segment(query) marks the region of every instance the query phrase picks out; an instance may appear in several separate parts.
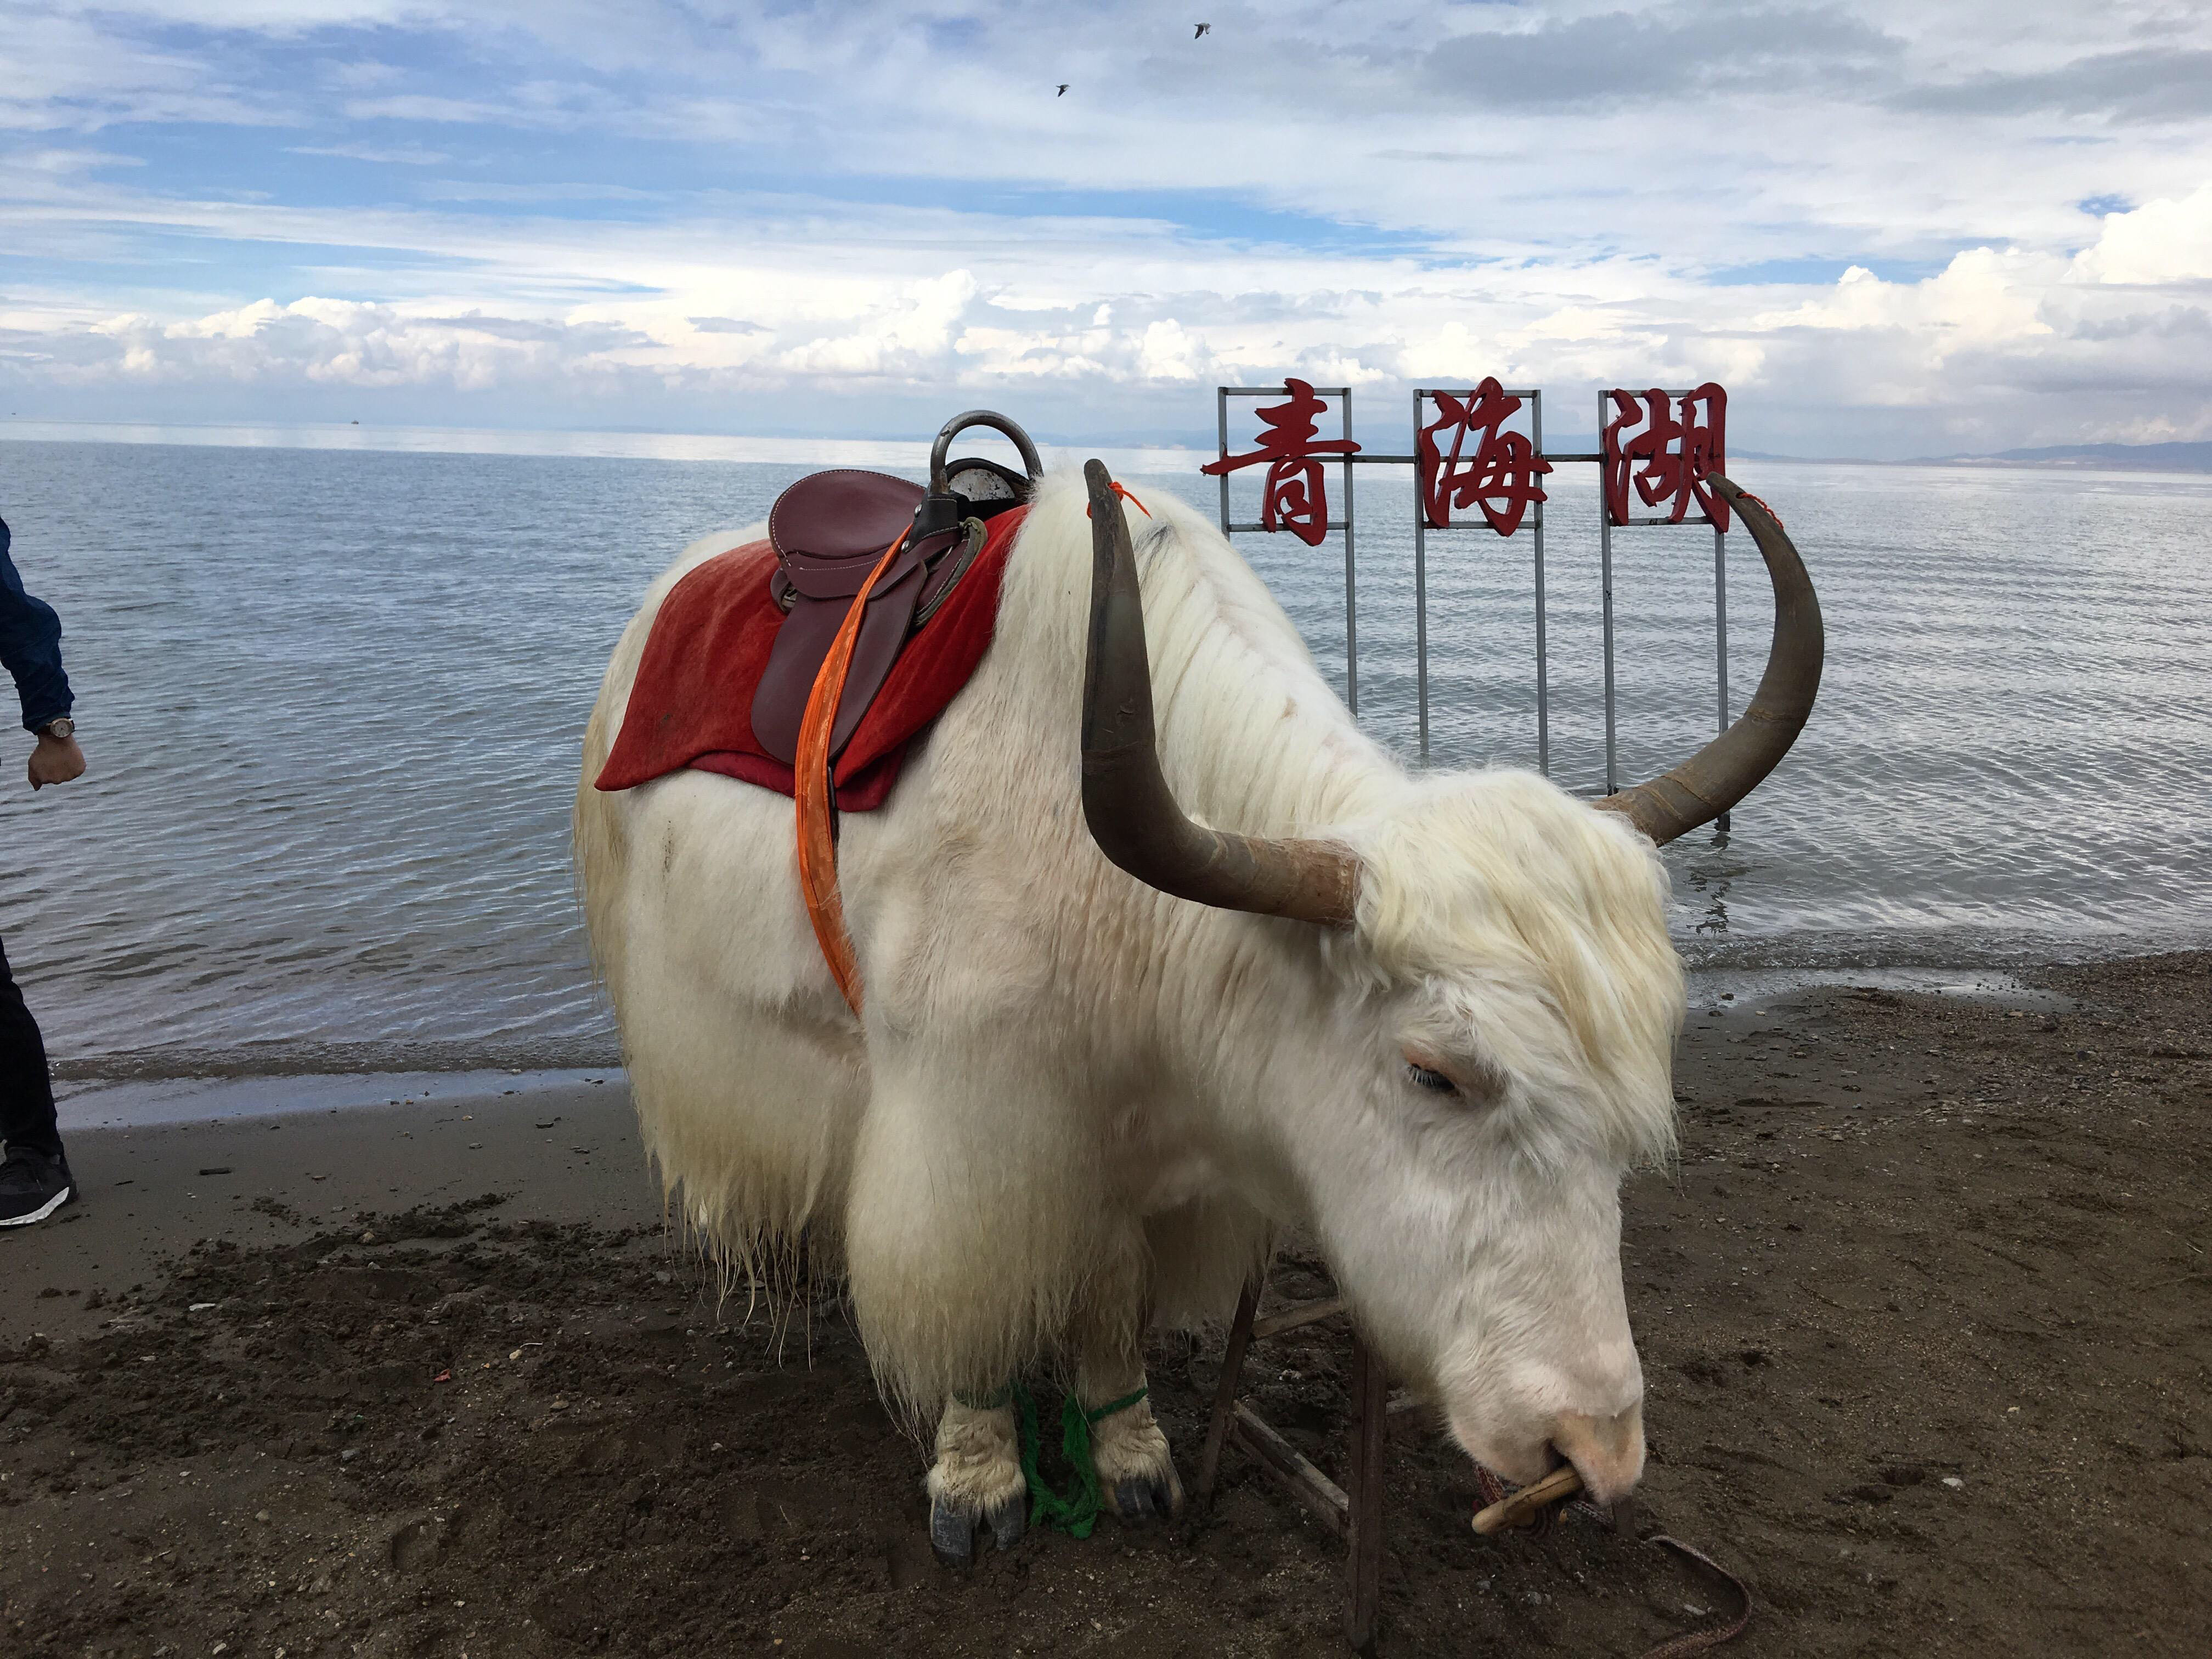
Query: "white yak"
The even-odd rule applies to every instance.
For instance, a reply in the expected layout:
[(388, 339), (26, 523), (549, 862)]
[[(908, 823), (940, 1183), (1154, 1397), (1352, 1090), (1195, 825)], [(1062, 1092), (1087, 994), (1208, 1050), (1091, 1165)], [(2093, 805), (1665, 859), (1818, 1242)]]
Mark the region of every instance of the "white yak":
[[(586, 732), (574, 832), (591, 940), (617, 1016), (644, 1142), (676, 1210), (726, 1261), (756, 1268), (805, 1235), (810, 1261), (837, 1263), (879, 1383), (895, 1407), (937, 1417), (931, 1534), (941, 1556), (965, 1559), (980, 1528), (1011, 1542), (1024, 1513), (1009, 1380), (1048, 1364), (1094, 1409), (1139, 1390), (1147, 1328), (1221, 1319), (1285, 1225), (1311, 1231), (1370, 1340), (1401, 1382), (1433, 1401), (1468, 1454), (1520, 1482), (1570, 1459), (1600, 1503), (1627, 1493), (1643, 1468), (1642, 1382), (1619, 1268), (1620, 1185), (1632, 1162), (1664, 1154), (1674, 1134), (1670, 1058), (1685, 1000), (1654, 844), (1727, 810), (1787, 750), (1818, 686), (1820, 622), (1809, 584), (1775, 521), (1738, 503), (1777, 582), (1777, 637), (1760, 696), (1735, 728), (1668, 775), (1593, 808), (1534, 775), (1510, 770), (1411, 775), (1358, 728), (1262, 585), (1211, 523), (1161, 491), (1124, 510), (1096, 461), (1090, 477), (1045, 477), (1009, 556), (994, 641), (972, 679), (918, 745), (885, 806), (841, 820), (840, 884), (865, 994), (856, 1018), (826, 969), (799, 893), (788, 798), (690, 769), (617, 794), (595, 791), (658, 608), (680, 575), (760, 530), (696, 542), (654, 585), (615, 650)], [(1141, 1399), (1095, 1429), (1100, 1484), (1125, 1520), (1177, 1510), (1182, 1491), (1165, 1437)]]

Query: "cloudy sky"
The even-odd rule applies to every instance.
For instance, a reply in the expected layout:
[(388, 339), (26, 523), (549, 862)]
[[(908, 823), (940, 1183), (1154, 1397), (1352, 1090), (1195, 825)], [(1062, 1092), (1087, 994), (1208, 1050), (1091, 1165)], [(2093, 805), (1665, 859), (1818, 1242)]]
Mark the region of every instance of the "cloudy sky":
[(1401, 3), (981, 5), (699, 0), (7, 0), (0, 27), (0, 414), (70, 419), (309, 420), (910, 437), (967, 403), (997, 405), (1059, 440), (1210, 441), (1212, 384), (1301, 376), (1358, 387), (1370, 421), (1396, 414), (1408, 386), (1498, 376), (1547, 388), (1553, 431), (1579, 432), (1601, 385), (1726, 383), (1734, 447), (1810, 454), (1905, 455), (2073, 441), (2212, 438), (2212, 9), (2197, 0), (1856, 0), (1846, 4)]

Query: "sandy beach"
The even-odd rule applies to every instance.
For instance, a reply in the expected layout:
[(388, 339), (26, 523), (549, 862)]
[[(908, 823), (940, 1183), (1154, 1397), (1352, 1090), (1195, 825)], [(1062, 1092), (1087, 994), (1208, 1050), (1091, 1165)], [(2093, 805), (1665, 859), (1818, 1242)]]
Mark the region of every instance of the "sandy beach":
[[(831, 1287), (782, 1328), (730, 1298), (668, 1237), (619, 1085), (77, 1135), (71, 1149), (86, 1196), (64, 1223), (0, 1239), (0, 1633), (10, 1654), (553, 1654), (1332, 1655), (1340, 1609), (1334, 1545), (1231, 1455), (1216, 1511), (1174, 1528), (1031, 1537), (963, 1577), (938, 1570), (926, 1547), (921, 1455), (882, 1413)], [(1418, 1413), (1394, 1424), (1382, 1652), (1633, 1654), (1732, 1612), (1728, 1592), (1635, 1535), (1662, 1530), (1703, 1547), (1751, 1584), (1757, 1607), (1743, 1655), (2205, 1653), (2212, 1640), (2212, 1241), (2203, 1127), (2212, 1103), (2212, 957), (2194, 954), (2048, 971), (1981, 995), (1839, 986), (1698, 1000), (1677, 1069), (1685, 1137), (1678, 1167), (1638, 1174), (1627, 1190), (1626, 1285), (1647, 1372), (1651, 1463), (1628, 1534), (1571, 1518), (1542, 1536), (1476, 1540), (1468, 1465)], [(1310, 1455), (1336, 1468), (1344, 1422), (1342, 1333), (1324, 1324), (1272, 1346), (1247, 1374), (1255, 1402)], [(1152, 1352), (1154, 1399), (1188, 1474), (1216, 1374), (1216, 1344), (1164, 1338)], [(1324, 1265), (1291, 1249), (1276, 1283), (1291, 1295), (1325, 1289)]]

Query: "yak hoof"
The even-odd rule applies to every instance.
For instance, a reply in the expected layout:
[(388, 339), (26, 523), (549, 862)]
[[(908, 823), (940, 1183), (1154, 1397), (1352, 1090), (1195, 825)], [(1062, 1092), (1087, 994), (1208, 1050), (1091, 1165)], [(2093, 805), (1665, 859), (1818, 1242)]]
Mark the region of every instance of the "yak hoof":
[(1155, 1519), (1167, 1520), (1174, 1515), (1179, 1493), (1174, 1491), (1169, 1480), (1132, 1476), (1116, 1483), (1114, 1498), (1116, 1512), (1125, 1522), (1140, 1523)]
[(930, 1538), (933, 1552), (941, 1565), (963, 1570), (972, 1565), (978, 1528), (988, 1529), (998, 1551), (1011, 1549), (1022, 1538), (1026, 1526), (1027, 1494), (1019, 1492), (996, 1509), (979, 1516), (963, 1510), (941, 1498), (933, 1499), (930, 1524)]
[(1024, 1491), (1018, 1492), (986, 1516), (986, 1522), (993, 1534), (996, 1548), (1001, 1552), (1010, 1549), (1022, 1539), (1025, 1530), (1028, 1510), (1028, 1494)]
[(930, 1523), (930, 1540), (933, 1552), (940, 1564), (951, 1568), (965, 1568), (972, 1564), (975, 1517), (940, 1498), (933, 1499)]

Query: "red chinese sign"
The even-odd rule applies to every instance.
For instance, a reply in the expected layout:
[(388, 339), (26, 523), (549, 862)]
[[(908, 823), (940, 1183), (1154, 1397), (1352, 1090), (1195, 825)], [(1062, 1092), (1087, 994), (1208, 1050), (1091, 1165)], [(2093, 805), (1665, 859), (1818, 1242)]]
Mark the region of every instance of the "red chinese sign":
[[(1537, 479), (1552, 470), (1524, 434), (1500, 430), (1504, 422), (1521, 409), (1523, 399), (1506, 394), (1495, 377), (1486, 378), (1465, 400), (1442, 391), (1432, 392), (1438, 417), (1417, 433), (1415, 464), (1418, 495), (1425, 524), (1431, 528), (1449, 528), (1450, 510), (1478, 505), (1492, 528), (1502, 537), (1516, 532), (1529, 504), (1547, 499)], [(1462, 459), (1469, 435), (1476, 438), (1474, 455)], [(1439, 434), (1450, 433), (1449, 453), (1443, 451)]]
[(1310, 545), (1319, 545), (1328, 528), (1328, 510), (1323, 480), (1323, 457), (1356, 453), (1360, 447), (1349, 439), (1319, 440), (1317, 418), (1328, 406), (1308, 382), (1292, 378), (1285, 382), (1288, 402), (1256, 410), (1264, 429), (1255, 452), (1234, 457), (1226, 454), (1200, 469), (1204, 474), (1219, 476), (1264, 462), (1269, 465), (1264, 485), (1262, 525), (1269, 532), (1287, 528)]
[(1707, 382), (1674, 401), (1656, 387), (1639, 395), (1618, 389), (1607, 392), (1618, 413), (1602, 429), (1601, 446), (1606, 509), (1611, 524), (1622, 525), (1629, 520), (1631, 482), (1645, 507), (1670, 507), (1669, 522), (1681, 523), (1693, 501), (1714, 527), (1725, 532), (1731, 523), (1729, 507), (1705, 483), (1711, 474), (1724, 471), (1726, 392), (1717, 384)]

